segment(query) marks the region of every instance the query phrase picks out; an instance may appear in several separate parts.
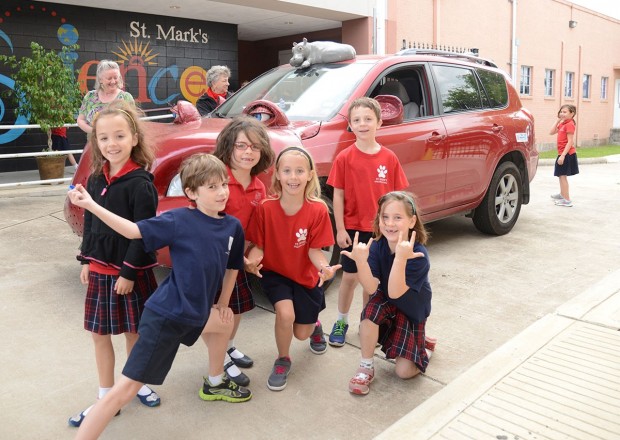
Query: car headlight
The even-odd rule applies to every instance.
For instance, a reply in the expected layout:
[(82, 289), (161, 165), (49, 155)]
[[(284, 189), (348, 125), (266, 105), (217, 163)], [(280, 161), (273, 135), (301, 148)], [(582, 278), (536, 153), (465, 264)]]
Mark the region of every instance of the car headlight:
[(176, 174), (171, 180), (166, 194), (167, 197), (174, 197), (183, 196), (184, 194), (181, 181), (180, 174)]

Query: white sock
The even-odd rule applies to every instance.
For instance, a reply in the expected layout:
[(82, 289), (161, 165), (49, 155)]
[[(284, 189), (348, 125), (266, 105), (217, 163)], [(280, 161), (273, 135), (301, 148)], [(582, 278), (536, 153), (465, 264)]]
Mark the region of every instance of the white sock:
[(217, 376), (208, 376), (208, 380), (211, 385), (216, 386), (222, 383), (223, 381), (223, 374), (221, 374)]
[(232, 358), (239, 359), (244, 357), (244, 354), (237, 349), (234, 346), (234, 339), (230, 339), (228, 343), (228, 350), (232, 349), (230, 348), (235, 348), (231, 353), (229, 353)]
[(101, 399), (113, 388), (110, 387), (108, 388), (100, 387), (99, 388), (98, 398)]
[(94, 407), (94, 404), (90, 406), (85, 410), (83, 412), (84, 416), (86, 416), (90, 410)]
[(338, 310), (338, 315), (337, 320), (341, 320), (348, 324), (348, 313), (342, 313), (339, 311)]
[(146, 396), (152, 393), (152, 391), (148, 386), (144, 384), (138, 392), (138, 395), (142, 396)]
[[(229, 368), (227, 368), (226, 372), (229, 376), (230, 377), (235, 377), (240, 376), (241, 372), (237, 366), (233, 363)], [(224, 361), (224, 365), (232, 361), (229, 355), (227, 353)]]
[(362, 358), (360, 361), (360, 367), (368, 369), (373, 369), (374, 363), (373, 357), (368, 359)]

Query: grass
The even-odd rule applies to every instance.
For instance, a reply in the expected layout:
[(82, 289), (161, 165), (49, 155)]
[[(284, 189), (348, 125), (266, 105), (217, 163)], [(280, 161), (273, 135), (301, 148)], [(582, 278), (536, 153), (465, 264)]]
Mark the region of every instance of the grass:
[[(620, 154), (620, 145), (604, 145), (606, 146), (590, 147), (577, 147), (578, 158), (591, 158), (607, 156), (611, 155)], [(542, 159), (555, 159), (557, 156), (557, 150), (554, 149), (549, 151), (541, 152), (539, 157)]]

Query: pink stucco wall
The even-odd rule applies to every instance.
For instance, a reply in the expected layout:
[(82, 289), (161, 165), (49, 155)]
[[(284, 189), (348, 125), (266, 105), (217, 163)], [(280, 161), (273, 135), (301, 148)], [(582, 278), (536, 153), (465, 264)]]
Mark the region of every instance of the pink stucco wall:
[[(522, 96), (523, 103), (536, 117), (536, 140), (541, 148), (550, 148), (555, 140), (548, 132), (561, 105), (568, 103), (576, 105), (578, 111), (577, 122), (578, 126), (577, 137), (578, 145), (584, 146), (605, 143), (609, 137), (614, 117), (614, 82), (620, 78), (620, 21), (588, 10), (564, 0), (517, 0), (517, 38), (519, 42), (517, 54), (517, 89), (522, 65), (532, 66), (532, 88), (530, 96)], [(389, 0), (386, 53), (392, 53), (401, 49), (402, 41), (445, 45), (479, 49), (480, 56), (492, 59), (502, 69), (511, 72), (512, 2), (508, 0)], [(544, 95), (545, 69), (555, 70), (555, 82), (551, 98)], [(574, 72), (573, 98), (564, 98), (564, 80), (566, 71)], [(582, 77), (585, 73), (591, 75), (591, 91), (589, 100), (582, 97)], [(600, 99), (601, 77), (608, 77), (607, 99)], [(575, 28), (569, 28), (569, 20), (578, 21)]]

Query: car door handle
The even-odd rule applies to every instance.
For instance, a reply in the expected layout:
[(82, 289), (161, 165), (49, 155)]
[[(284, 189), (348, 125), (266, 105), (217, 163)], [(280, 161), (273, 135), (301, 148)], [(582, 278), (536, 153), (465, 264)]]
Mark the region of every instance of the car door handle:
[(427, 142), (436, 143), (443, 141), (446, 137), (446, 135), (440, 134), (437, 132), (433, 132), (429, 138), (428, 137)]
[(493, 132), (498, 133), (502, 131), (504, 127), (500, 125), (496, 125), (494, 124), (491, 129)]

